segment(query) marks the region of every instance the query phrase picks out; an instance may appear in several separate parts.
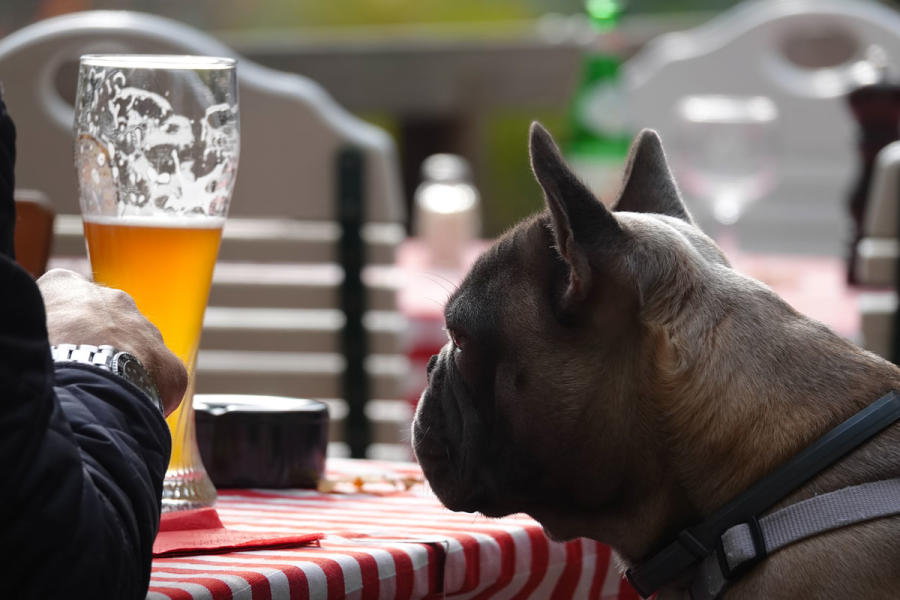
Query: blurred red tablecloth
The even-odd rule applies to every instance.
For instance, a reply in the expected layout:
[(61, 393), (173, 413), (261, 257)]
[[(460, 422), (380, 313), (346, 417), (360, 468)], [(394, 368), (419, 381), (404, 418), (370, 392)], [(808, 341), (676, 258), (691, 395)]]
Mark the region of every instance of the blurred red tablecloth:
[(567, 598), (638, 599), (636, 593), (620, 578), (606, 546), (585, 538), (562, 544), (549, 541), (536, 521), (524, 516), (493, 519), (445, 510), (423, 483), (406, 484), (422, 481), (421, 471), (415, 464), (329, 459), (329, 478), (340, 480), (336, 494), (308, 490), (221, 490), (216, 508), (225, 526), (234, 530), (297, 533), (320, 531), (326, 533), (319, 546), (159, 558), (154, 560), (148, 598), (196, 599), (415, 598)]

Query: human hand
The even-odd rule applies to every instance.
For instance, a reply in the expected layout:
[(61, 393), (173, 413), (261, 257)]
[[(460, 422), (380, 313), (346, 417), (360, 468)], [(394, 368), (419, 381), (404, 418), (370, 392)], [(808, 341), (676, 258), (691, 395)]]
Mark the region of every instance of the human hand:
[(165, 345), (158, 329), (141, 314), (132, 298), (123, 291), (94, 284), (75, 272), (63, 269), (52, 269), (38, 279), (37, 283), (44, 300), (50, 345), (71, 344), (108, 345), (135, 355), (143, 364), (157, 385), (167, 416), (179, 406), (187, 386), (187, 373), (183, 364)]

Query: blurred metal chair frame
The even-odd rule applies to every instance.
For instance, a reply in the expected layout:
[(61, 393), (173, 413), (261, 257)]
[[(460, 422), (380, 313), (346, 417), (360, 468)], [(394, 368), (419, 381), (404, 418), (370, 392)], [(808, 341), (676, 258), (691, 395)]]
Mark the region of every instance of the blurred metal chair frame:
[(138, 53), (218, 55), (237, 57), (241, 119), (241, 155), (239, 172), (214, 278), (198, 363), (197, 393), (250, 393), (320, 398), (332, 403), (333, 438), (348, 441), (355, 456), (363, 453), (370, 442), (401, 442), (406, 423), (390, 421), (372, 431), (365, 415), (382, 400), (401, 399), (406, 367), (399, 341), (404, 327), (395, 306), (394, 250), (405, 236), (405, 219), (395, 148), (389, 135), (342, 110), (319, 85), (301, 76), (274, 71), (241, 59), (233, 51), (202, 32), (172, 20), (141, 13), (117, 11), (87, 11), (44, 20), (0, 39), (0, 73), (5, 99), (18, 128), (17, 184), (45, 192), (57, 212), (52, 265), (86, 267), (72, 153), (73, 102), (79, 56), (88, 53)]
[[(879, 46), (888, 58), (900, 56), (900, 14), (887, 6), (866, 0), (751, 0), (743, 3), (694, 29), (660, 36), (623, 65), (623, 78), (630, 109), (638, 126), (658, 129), (670, 154), (676, 153), (679, 128), (674, 108), (682, 97), (693, 94), (766, 95), (774, 101), (780, 111), (778, 159), (779, 183), (768, 197), (751, 206), (738, 226), (741, 242), (752, 250), (839, 256), (845, 254), (849, 229), (848, 194), (858, 161), (855, 150), (855, 126), (843, 95), (867, 77), (864, 59), (869, 46)], [(710, 225), (712, 221), (708, 208), (693, 202), (691, 208), (701, 225)]]
[(900, 360), (896, 327), (898, 300), (897, 288), (900, 227), (898, 209), (900, 201), (900, 142), (894, 142), (884, 147), (878, 154), (869, 193), (868, 207), (863, 224), (863, 236), (858, 245), (857, 271), (860, 282), (865, 287), (860, 295), (862, 345), (867, 349), (891, 360)]

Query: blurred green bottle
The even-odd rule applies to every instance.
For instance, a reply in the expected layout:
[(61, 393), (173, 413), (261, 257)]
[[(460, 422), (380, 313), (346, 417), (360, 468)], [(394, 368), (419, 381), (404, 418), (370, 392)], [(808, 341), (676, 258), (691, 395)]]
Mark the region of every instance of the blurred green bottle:
[(613, 50), (617, 44), (616, 27), (623, 8), (622, 0), (586, 0), (585, 6), (592, 24), (602, 34), (603, 50), (590, 51), (584, 58), (580, 81), (570, 108), (570, 140), (564, 151), (569, 163), (582, 180), (605, 202), (612, 202), (621, 182), (623, 168), (633, 133), (620, 80), (621, 59)]

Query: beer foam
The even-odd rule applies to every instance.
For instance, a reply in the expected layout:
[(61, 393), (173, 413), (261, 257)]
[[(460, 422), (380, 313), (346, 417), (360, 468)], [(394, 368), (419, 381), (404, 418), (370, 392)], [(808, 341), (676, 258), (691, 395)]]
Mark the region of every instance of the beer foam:
[(183, 229), (221, 229), (227, 220), (223, 217), (211, 216), (169, 216), (156, 214), (158, 215), (132, 215), (122, 216), (84, 215), (83, 222), (98, 225), (113, 225), (123, 227), (137, 227)]
[(184, 69), (188, 70), (195, 69), (205, 69), (209, 70), (234, 68), (236, 62), (233, 58), (225, 57), (190, 55), (121, 54), (88, 54), (81, 57), (81, 63), (92, 66), (111, 67), (123, 69), (146, 68)]
[[(199, 65), (196, 72), (188, 70), (178, 75), (166, 74), (166, 65), (151, 64), (153, 68), (163, 68), (149, 81), (147, 70), (87, 61), (82, 63), (76, 105), (76, 166), (79, 178), (82, 214), (117, 216), (149, 216), (162, 213), (174, 213), (186, 216), (196, 214), (225, 217), (236, 175), (239, 155), (239, 122), (235, 91), (228, 89), (234, 79), (206, 74), (207, 65)], [(145, 89), (144, 85), (155, 85), (156, 76), (171, 78), (157, 90)], [(194, 107), (186, 114), (179, 114), (179, 103)]]

